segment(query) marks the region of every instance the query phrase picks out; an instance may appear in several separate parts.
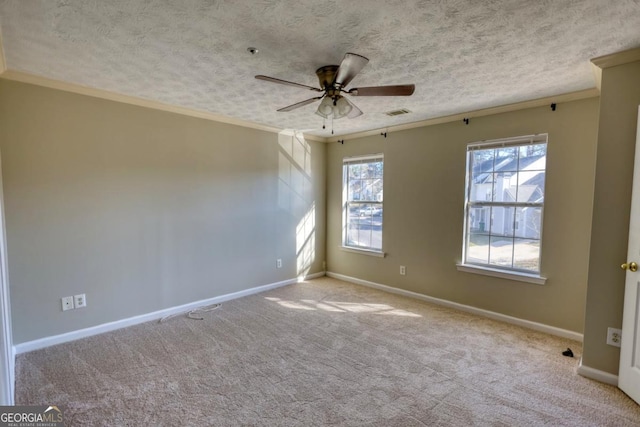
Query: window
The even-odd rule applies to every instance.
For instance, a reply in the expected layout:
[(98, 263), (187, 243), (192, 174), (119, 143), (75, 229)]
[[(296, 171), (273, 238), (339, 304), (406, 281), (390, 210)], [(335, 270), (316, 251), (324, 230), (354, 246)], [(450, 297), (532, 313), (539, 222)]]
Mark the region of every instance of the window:
[(383, 154), (348, 158), (343, 160), (343, 247), (367, 250), (382, 253), (383, 199)]
[(463, 250), (463, 264), (485, 267), (519, 273), (539, 275), (544, 198), (547, 143), (547, 134), (469, 144), (467, 148), (467, 168), (464, 245)]

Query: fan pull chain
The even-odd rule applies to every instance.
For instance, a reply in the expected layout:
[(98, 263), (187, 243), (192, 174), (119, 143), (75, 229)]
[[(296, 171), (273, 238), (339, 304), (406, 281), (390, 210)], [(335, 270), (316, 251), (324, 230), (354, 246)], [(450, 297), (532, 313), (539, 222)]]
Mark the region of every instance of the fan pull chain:
[(331, 132), (332, 136), (334, 134), (333, 123), (333, 114), (331, 117)]
[(323, 120), (323, 124), (322, 128), (323, 130), (327, 128), (326, 127), (325, 121), (326, 121), (324, 117)]

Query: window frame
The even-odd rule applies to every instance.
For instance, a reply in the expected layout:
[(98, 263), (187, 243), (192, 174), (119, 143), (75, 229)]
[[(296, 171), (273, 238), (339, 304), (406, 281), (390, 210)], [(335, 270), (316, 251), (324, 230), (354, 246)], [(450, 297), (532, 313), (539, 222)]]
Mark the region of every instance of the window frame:
[[(383, 195), (384, 193), (384, 153), (376, 153), (374, 154), (362, 155), (347, 157), (343, 158), (343, 184), (342, 207), (342, 235), (341, 248), (346, 251), (360, 253), (373, 256), (384, 257), (383, 246), (382, 231), (384, 227), (384, 196), (379, 200), (349, 200), (349, 177), (348, 166), (356, 164), (367, 164), (382, 161), (382, 179)], [(349, 226), (350, 224), (349, 217), (350, 207), (361, 205), (378, 205), (381, 211), (380, 218), (381, 223), (380, 228), (380, 248), (369, 246), (359, 246), (348, 243)]]
[[(458, 266), (458, 270), (466, 272), (505, 278), (539, 284), (546, 283), (546, 278), (541, 275), (542, 266), (544, 210), (546, 200), (546, 181), (547, 165), (545, 159), (543, 192), (544, 196), (542, 202), (518, 202), (516, 198), (513, 202), (495, 201), (472, 201), (473, 179), (473, 152), (478, 150), (497, 149), (511, 147), (522, 147), (530, 145), (545, 145), (545, 156), (548, 157), (548, 133), (483, 141), (467, 144), (466, 154), (467, 156), (465, 186), (464, 221), (462, 252), (462, 261)], [(504, 266), (490, 263), (490, 253), (486, 263), (468, 261), (468, 244), (471, 232), (469, 221), (470, 210), (475, 207), (512, 207), (514, 218), (513, 241), (512, 245), (515, 245), (516, 233), (516, 215), (518, 208), (531, 207), (540, 208), (538, 267), (537, 271), (513, 267), (514, 260), (513, 251), (512, 252), (511, 266)], [(488, 231), (489, 243), (489, 251), (491, 246), (491, 223)], [(491, 173), (497, 173), (493, 168)]]

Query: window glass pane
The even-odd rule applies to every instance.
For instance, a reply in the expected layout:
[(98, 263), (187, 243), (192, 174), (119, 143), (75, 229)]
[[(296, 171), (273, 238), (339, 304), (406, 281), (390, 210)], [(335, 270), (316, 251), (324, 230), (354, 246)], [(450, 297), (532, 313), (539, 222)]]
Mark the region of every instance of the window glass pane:
[(472, 176), (477, 176), (485, 173), (489, 173), (493, 171), (493, 169), (495, 150), (493, 149), (489, 149), (485, 150), (477, 150), (471, 151), (472, 172)]
[(471, 191), (469, 195), (469, 200), (473, 202), (480, 201), (491, 201), (492, 195), (492, 188), (493, 174), (486, 174), (478, 178), (478, 181), (471, 183)]
[(471, 190), (469, 194), (469, 201), (490, 201), (492, 196), (493, 168), (494, 155), (495, 150), (491, 149), (489, 150), (477, 150), (469, 152), (470, 160), (471, 175), (469, 181), (471, 185)]
[(349, 180), (356, 179), (360, 179), (362, 176), (362, 165), (360, 164), (350, 164), (347, 166), (349, 175), (348, 176)]
[(350, 220), (347, 230), (346, 244), (350, 246), (361, 246), (360, 241), (361, 243), (360, 230), (357, 218)]
[(501, 207), (495, 206), (491, 208), (491, 235), (508, 236), (514, 236), (514, 219), (515, 207)]
[(487, 234), (483, 234), (471, 232), (468, 236), (467, 249), (466, 254), (467, 262), (476, 263), (487, 264), (489, 255), (489, 237)]
[(382, 179), (378, 178), (371, 178), (369, 179), (364, 179), (360, 180), (360, 196), (359, 200), (366, 201), (382, 201)]
[(360, 211), (364, 205), (357, 203), (353, 203), (349, 205), (348, 214), (348, 218), (347, 233), (345, 241), (346, 245), (356, 246), (360, 246), (360, 240), (366, 236), (361, 236), (360, 229)]
[(344, 245), (360, 248), (378, 250), (382, 250), (382, 209), (383, 187), (383, 159), (365, 159), (361, 161), (350, 159), (350, 163), (345, 163), (346, 183), (347, 187), (345, 204), (346, 204), (344, 236)]
[(469, 209), (469, 215), (467, 219), (468, 226), (471, 232), (482, 233), (488, 233), (490, 223), (491, 207), (473, 207)]
[(494, 236), (490, 236), (490, 251), (489, 264), (493, 265), (509, 267), (512, 267), (513, 245), (513, 239), (508, 237)]
[(362, 204), (358, 206), (357, 214), (350, 214), (349, 219), (347, 245), (372, 249), (381, 250), (382, 234), (382, 209), (378, 206), (370, 204)]
[(378, 178), (382, 178), (383, 176), (383, 162), (379, 161), (369, 164), (372, 166), (370, 166), (372, 170), (371, 177)]
[(539, 144), (531, 145), (527, 144), (527, 145), (519, 147), (519, 163), (518, 170), (545, 170), (546, 166), (546, 144)]
[(513, 267), (534, 272), (539, 272), (540, 245), (540, 240), (519, 239), (515, 239), (514, 250), (514, 263)]
[(371, 197), (372, 197), (370, 200), (381, 202), (383, 201), (383, 181), (381, 178), (377, 178), (372, 181), (371, 186), (371, 190), (372, 192)]
[(348, 197), (347, 195), (349, 201), (356, 200), (361, 200), (361, 192), (362, 184), (361, 180), (362, 174), (362, 164), (347, 164), (348, 174)]
[(495, 158), (495, 162), (494, 171), (516, 171), (518, 167), (518, 147), (506, 147), (496, 149)]
[(493, 178), (493, 197), (492, 201), (499, 202), (511, 202), (515, 201), (516, 191), (516, 182), (517, 174), (510, 172), (495, 172)]
[(352, 201), (355, 200), (360, 200), (361, 198), (361, 188), (362, 184), (360, 179), (350, 179), (348, 182), (348, 200)]
[(373, 195), (372, 186), (372, 179), (362, 179), (361, 182), (361, 195), (360, 200), (364, 201), (368, 201), (372, 200), (372, 193)]
[(515, 236), (518, 237), (534, 239), (540, 239), (541, 233), (542, 207), (525, 207), (516, 209), (516, 227)]
[(363, 163), (362, 173), (362, 177), (363, 179), (370, 178), (373, 176), (373, 170), (371, 166), (371, 163), (365, 163), (364, 165)]
[(361, 204), (358, 213), (360, 218), (367, 217), (367, 218), (376, 217), (382, 217), (382, 207), (377, 204)]
[(544, 199), (545, 171), (522, 171), (517, 174), (518, 178), (517, 201), (525, 203), (542, 203)]
[(350, 220), (356, 219), (360, 216), (360, 212), (361, 204), (357, 203), (348, 203), (347, 218), (349, 219), (349, 223), (353, 222)]

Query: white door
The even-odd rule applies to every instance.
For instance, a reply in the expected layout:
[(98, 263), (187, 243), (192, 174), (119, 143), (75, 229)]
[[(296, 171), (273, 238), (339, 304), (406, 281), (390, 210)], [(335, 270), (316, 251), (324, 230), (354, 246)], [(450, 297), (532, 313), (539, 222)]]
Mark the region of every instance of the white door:
[(636, 263), (640, 263), (640, 107), (638, 121), (632, 196), (630, 225), (629, 229), (628, 260), (622, 267), (627, 269), (625, 286), (624, 307), (619, 374), (618, 382), (619, 388), (640, 404), (640, 272)]

